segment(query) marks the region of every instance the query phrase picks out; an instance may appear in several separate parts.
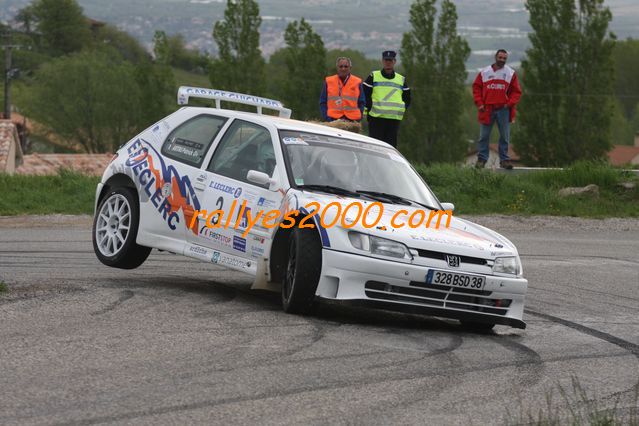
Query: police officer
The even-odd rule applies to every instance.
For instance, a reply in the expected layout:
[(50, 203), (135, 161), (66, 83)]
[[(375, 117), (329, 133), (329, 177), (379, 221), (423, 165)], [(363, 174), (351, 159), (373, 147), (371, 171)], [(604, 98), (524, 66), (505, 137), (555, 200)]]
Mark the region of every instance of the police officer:
[(366, 108), (369, 127), (369, 136), (386, 142), (395, 147), (397, 146), (397, 137), (400, 124), (406, 109), (410, 104), (410, 89), (406, 84), (405, 77), (394, 71), (396, 60), (396, 52), (391, 50), (382, 52), (382, 69), (372, 72), (363, 84), (366, 100)]

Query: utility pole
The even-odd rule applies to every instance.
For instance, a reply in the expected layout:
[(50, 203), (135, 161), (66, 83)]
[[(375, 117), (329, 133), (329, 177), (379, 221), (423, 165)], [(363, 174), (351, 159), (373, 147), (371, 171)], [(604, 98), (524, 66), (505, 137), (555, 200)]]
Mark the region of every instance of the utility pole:
[(12, 45), (4, 45), (5, 53), (5, 70), (4, 77), (4, 113), (3, 118), (9, 120), (11, 117), (11, 106), (10, 91), (11, 79), (13, 75), (11, 67), (12, 55)]
[(5, 57), (4, 76), (4, 100), (3, 119), (11, 119), (11, 80), (15, 78), (18, 74), (18, 68), (12, 68), (12, 49), (23, 47), (23, 46), (10, 43), (11, 37), (9, 34), (3, 34), (1, 38), (5, 39), (1, 46), (4, 50)]

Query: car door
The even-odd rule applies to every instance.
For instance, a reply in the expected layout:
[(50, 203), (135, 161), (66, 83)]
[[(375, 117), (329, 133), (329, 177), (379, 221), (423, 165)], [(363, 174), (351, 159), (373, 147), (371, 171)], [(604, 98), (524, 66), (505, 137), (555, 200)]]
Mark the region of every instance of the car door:
[[(250, 260), (238, 269), (254, 269), (255, 262), (250, 259), (259, 259), (268, 252), (274, 230), (262, 226), (261, 218), (257, 223), (252, 223), (260, 211), (278, 210), (283, 200), (282, 192), (269, 190), (269, 184), (260, 185), (248, 180), (247, 175), (250, 170), (266, 173), (269, 177), (278, 179), (274, 140), (269, 130), (265, 127), (245, 120), (235, 119), (228, 127), (216, 147), (207, 166), (202, 170), (206, 175), (206, 187), (200, 194), (202, 209), (207, 211), (207, 215), (198, 217), (197, 233), (189, 234), (192, 242), (202, 246), (214, 249), (214, 262), (233, 267), (239, 262), (231, 260), (235, 257)], [(220, 256), (215, 250), (232, 256)], [(278, 182), (273, 187), (281, 187)]]
[(200, 209), (201, 205), (196, 189), (201, 172), (201, 167), (208, 150), (228, 119), (210, 114), (199, 114), (194, 111), (184, 111), (184, 114), (177, 114), (159, 123), (147, 138), (142, 138), (137, 142), (145, 157), (143, 162), (138, 162), (133, 171), (140, 183), (139, 192), (141, 203), (139, 240), (145, 237), (148, 241), (137, 242), (173, 251), (182, 252), (177, 247), (183, 247), (194, 211)]

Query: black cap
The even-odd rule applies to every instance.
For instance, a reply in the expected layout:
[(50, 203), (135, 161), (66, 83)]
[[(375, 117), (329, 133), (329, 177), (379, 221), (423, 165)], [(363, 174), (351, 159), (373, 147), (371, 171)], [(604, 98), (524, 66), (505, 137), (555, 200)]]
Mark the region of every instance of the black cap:
[(395, 59), (396, 55), (396, 52), (391, 50), (387, 50), (382, 53), (382, 58), (385, 59)]

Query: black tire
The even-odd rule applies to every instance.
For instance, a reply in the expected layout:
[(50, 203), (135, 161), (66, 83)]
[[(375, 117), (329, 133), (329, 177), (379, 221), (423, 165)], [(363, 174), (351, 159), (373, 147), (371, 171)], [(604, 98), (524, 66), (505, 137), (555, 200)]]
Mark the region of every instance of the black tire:
[(495, 323), (485, 323), (469, 321), (460, 321), (463, 328), (470, 331), (481, 332), (487, 332), (491, 330), (495, 327)]
[(288, 313), (303, 314), (312, 313), (314, 300), (321, 273), (322, 257), (322, 245), (317, 233), (312, 229), (303, 229), (295, 228), (291, 233), (289, 240), (289, 255), (281, 291), (283, 310)]
[[(137, 195), (132, 188), (124, 187), (116, 187), (105, 196), (98, 206), (93, 223), (92, 235), (94, 251), (99, 260), (107, 266), (125, 269), (133, 269), (141, 265), (150, 254), (151, 248), (138, 245), (136, 241), (139, 224), (139, 206)], [(112, 210), (118, 207), (118, 213)]]

